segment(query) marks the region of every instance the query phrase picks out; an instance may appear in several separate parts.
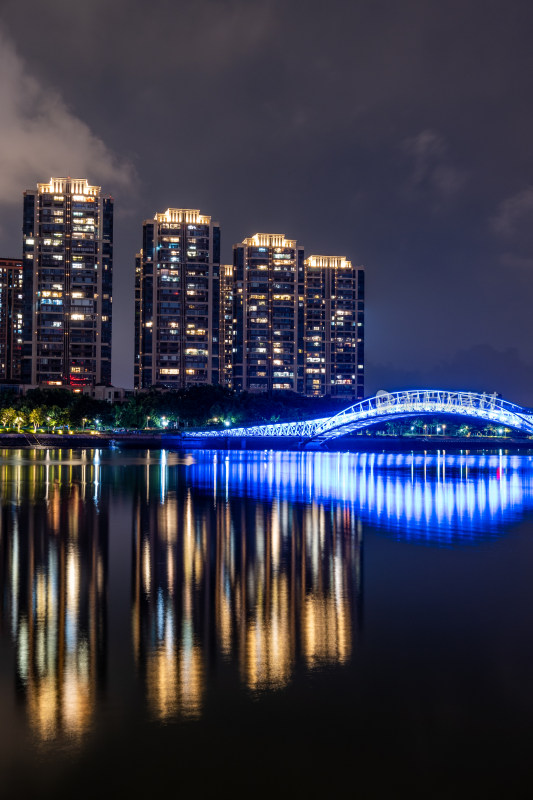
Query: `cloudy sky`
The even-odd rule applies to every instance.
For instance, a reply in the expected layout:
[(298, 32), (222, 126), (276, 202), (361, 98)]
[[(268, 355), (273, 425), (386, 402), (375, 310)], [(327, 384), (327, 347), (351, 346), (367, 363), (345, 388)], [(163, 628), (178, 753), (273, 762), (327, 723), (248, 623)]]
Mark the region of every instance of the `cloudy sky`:
[(258, 231), (282, 232), (304, 245), (307, 253), (342, 254), (367, 267), (367, 392), (420, 385), (495, 390), (512, 399), (533, 405), (533, 103), (533, 6), (529, 0), (231, 0), (46, 0), (1, 0), (0, 13), (0, 253), (9, 257), (21, 253), (22, 191), (57, 174), (85, 177), (115, 197), (114, 383), (132, 384), (134, 255), (140, 246), (142, 221), (171, 206), (198, 208), (222, 223), (223, 260), (231, 261), (231, 245)]

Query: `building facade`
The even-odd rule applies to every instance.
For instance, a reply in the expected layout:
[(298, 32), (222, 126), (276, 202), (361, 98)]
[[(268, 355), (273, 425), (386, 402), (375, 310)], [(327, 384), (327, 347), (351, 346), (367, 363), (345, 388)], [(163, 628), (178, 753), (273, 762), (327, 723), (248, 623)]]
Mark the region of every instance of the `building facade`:
[(111, 383), (112, 283), (113, 245), (113, 199), (102, 194), (100, 187), (90, 185), (86, 179), (52, 178), (49, 183), (39, 183), (36, 190), (28, 190), (24, 194), (23, 245), (23, 328), (22, 381), (27, 384), (56, 386), (69, 385), (76, 387)]
[(264, 392), (274, 390), (288, 390), (299, 392), (303, 391), (303, 325), (304, 253), (295, 240), (288, 239), (282, 234), (263, 234), (259, 233), (234, 246), (233, 388), (238, 391)]
[(345, 257), (312, 255), (305, 260), (304, 317), (304, 394), (308, 396), (329, 396), (349, 399), (364, 399), (364, 268), (352, 265)]
[(220, 287), (220, 226), (198, 210), (170, 208), (143, 223), (143, 246), (136, 259), (135, 312), (135, 389), (146, 389), (155, 385), (178, 389), (194, 385), (219, 383)]
[(232, 264), (228, 265), (221, 265), (220, 272), (220, 383), (229, 389), (233, 388), (233, 333), (234, 329), (233, 318), (234, 274), (234, 269)]
[(22, 328), (23, 300), (22, 259), (0, 258), (0, 380), (18, 382), (21, 378)]

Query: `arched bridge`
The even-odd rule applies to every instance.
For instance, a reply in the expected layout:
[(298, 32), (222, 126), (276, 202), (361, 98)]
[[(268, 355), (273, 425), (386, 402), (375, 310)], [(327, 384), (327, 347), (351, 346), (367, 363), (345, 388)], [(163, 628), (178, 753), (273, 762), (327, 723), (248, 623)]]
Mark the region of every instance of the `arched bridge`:
[(395, 419), (436, 415), (445, 415), (458, 418), (467, 418), (514, 429), (533, 435), (533, 415), (532, 411), (489, 394), (432, 390), (411, 390), (392, 393), (381, 393), (376, 396), (359, 402), (331, 417), (309, 420), (198, 432), (190, 435), (210, 438), (233, 437), (298, 437), (309, 442), (319, 442), (349, 434), (357, 430)]

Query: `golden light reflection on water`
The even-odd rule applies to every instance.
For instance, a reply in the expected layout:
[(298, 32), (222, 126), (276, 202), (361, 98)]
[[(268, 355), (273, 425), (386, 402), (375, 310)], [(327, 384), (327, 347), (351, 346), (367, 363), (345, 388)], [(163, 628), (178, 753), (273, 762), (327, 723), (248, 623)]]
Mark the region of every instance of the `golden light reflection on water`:
[[(39, 739), (47, 741), (63, 736), (70, 740), (78, 740), (90, 729), (95, 711), (99, 664), (102, 660), (105, 643), (105, 599), (107, 535), (107, 515), (98, 513), (93, 503), (86, 504), (88, 485), (83, 482), (75, 482), (64, 466), (42, 464), (29, 467), (3, 463), (0, 467), (0, 499), (2, 503), (1, 535), (3, 576), (10, 589), (4, 614), (9, 617), (12, 638), (15, 644), (18, 688), (25, 701), (30, 728)], [(13, 452), (4, 452), (2, 456), (13, 459)], [(11, 504), (14, 497), (20, 501), (18, 505)]]
[(315, 453), (235, 453), (230, 457), (207, 452), (185, 459), (174, 453), (117, 454), (96, 451), (0, 451), (0, 619), (14, 645), (16, 684), (31, 729), (42, 742), (66, 739), (79, 744), (95, 724), (106, 684), (106, 671), (115, 642), (107, 642), (108, 542), (109, 514), (119, 496), (123, 529), (115, 554), (115, 574), (129, 611), (119, 621), (134, 645), (125, 669), (143, 688), (143, 702), (154, 720), (197, 720), (205, 714), (217, 674), (237, 679), (246, 691), (257, 694), (284, 688), (302, 671), (349, 663), (357, 646), (361, 603), (362, 519), (412, 540), (448, 544), (456, 540), (471, 544), (501, 529), (502, 520), (515, 519), (533, 506), (533, 469), (528, 460), (445, 458), (416, 456), (396, 472), (378, 458)]
[(361, 529), (351, 508), (341, 504), (335, 514), (316, 502), (305, 504), (274, 498), (270, 504), (257, 499), (217, 495), (203, 489), (188, 479), (190, 473), (168, 458), (134, 458), (129, 472), (114, 470), (101, 452), (0, 451), (0, 565), (5, 591), (1, 611), (15, 647), (17, 684), (32, 732), (43, 742), (61, 739), (79, 743), (94, 726), (105, 680), (107, 656), (108, 513), (113, 501), (113, 484), (129, 504), (133, 525), (131, 622), (134, 662), (151, 715), (157, 720), (198, 719), (204, 713), (213, 669), (220, 660), (231, 667), (246, 688), (254, 693), (283, 688), (290, 682), (299, 663), (309, 669), (327, 663), (344, 663), (355, 648), (359, 603)]
[[(327, 663), (344, 663), (350, 656), (356, 639), (359, 602), (361, 527), (348, 507), (333, 515), (317, 504), (295, 505), (286, 500), (273, 500), (271, 507), (251, 499), (218, 499), (175, 486), (165, 477), (166, 492), (157, 501), (145, 488), (137, 493), (134, 523), (133, 637), (136, 660), (146, 686), (148, 702), (155, 717), (165, 720), (178, 716), (199, 717), (205, 701), (208, 663), (214, 657), (236, 664), (242, 681), (253, 692), (277, 689), (289, 683), (299, 662), (309, 669)], [(160, 486), (152, 486), (152, 492), (159, 492)]]
[[(106, 702), (108, 664), (121, 664), (113, 686), (128, 677), (127, 705), (142, 686), (142, 713), (161, 722), (203, 718), (213, 695), (235, 685), (254, 695), (282, 689), (304, 672), (349, 663), (358, 645), (362, 574), (362, 523), (413, 541), (449, 546), (455, 542), (473, 544), (503, 532), (509, 520), (516, 521), (533, 509), (533, 463), (528, 458), (415, 456), (404, 464), (406, 456), (373, 456), (319, 453), (233, 453), (231, 457), (207, 452), (185, 458), (175, 453), (128, 454), (93, 451), (0, 450), (0, 624), (13, 645), (16, 690), (31, 731), (39, 741), (81, 744), (93, 728)], [(113, 567), (116, 623), (127, 642), (107, 641), (110, 511), (122, 530), (113, 529)]]
[[(179, 505), (175, 494), (169, 492), (160, 503), (154, 503), (150, 496), (144, 501), (144, 492), (138, 492), (136, 498), (134, 533), (135, 553), (134, 564), (132, 625), (135, 657), (146, 682), (147, 700), (152, 711), (157, 718), (164, 720), (180, 716), (192, 718), (200, 716), (205, 688), (204, 656), (201, 644), (196, 638), (195, 594), (203, 585), (204, 561), (202, 555), (207, 537), (205, 526), (195, 525), (190, 491)], [(178, 536), (178, 518), (183, 522)]]

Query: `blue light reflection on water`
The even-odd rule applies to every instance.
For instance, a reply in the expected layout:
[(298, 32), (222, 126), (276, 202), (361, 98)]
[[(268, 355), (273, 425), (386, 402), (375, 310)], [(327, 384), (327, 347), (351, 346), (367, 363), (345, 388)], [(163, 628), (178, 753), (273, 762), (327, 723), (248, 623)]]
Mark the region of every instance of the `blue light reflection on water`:
[[(467, 752), (480, 708), (476, 701), (470, 717), (471, 676), (484, 676), (485, 660), (492, 658), (497, 679), (487, 682), (482, 704), (492, 716), (495, 696), (502, 703), (515, 696), (520, 710), (531, 700), (530, 573), (533, 461), (524, 456), (478, 456), (253, 452), (91, 451), (5, 451), (0, 466), (0, 642), (12, 641), (0, 656), (0, 690), (6, 698), (16, 683), (18, 739), (5, 710), (0, 732), (28, 773), (36, 772), (36, 751), (57, 765), (69, 748), (90, 760), (94, 741), (117, 763), (108, 742), (130, 735), (150, 757), (150, 775), (175, 774), (175, 758), (200, 730), (205, 738), (201, 770), (212, 755), (213, 719), (220, 713), (219, 741), (230, 742), (220, 764), (237, 751), (240, 762), (254, 760), (258, 742), (265, 738), (264, 718), (254, 713), (272, 694), (287, 690), (272, 717), (276, 721), (269, 739), (288, 751), (284, 734), (299, 720), (294, 739), (310, 744), (324, 730), (319, 758), (328, 742), (347, 741), (368, 696), (367, 716), (379, 737), (376, 763), (381, 769), (387, 717), (380, 709), (398, 704), (400, 729), (395, 750), (401, 753), (411, 707), (423, 709), (425, 727), (431, 698), (446, 712), (433, 749), (443, 746), (440, 730), (448, 731), (450, 703), (468, 708), (454, 728)], [(459, 548), (501, 537), (529, 515), (524, 535), (499, 540), (497, 547)], [(455, 552), (406, 547), (373, 534), (378, 530), (398, 539), (456, 548)], [(153, 745), (153, 737), (164, 729), (172, 738), (169, 764)], [(510, 641), (510, 678), (502, 689), (502, 654)], [(134, 795), (138, 774), (129, 753), (126, 769)], [(339, 736), (338, 717), (344, 708), (348, 737)], [(508, 716), (495, 717), (494, 730), (504, 730)], [(227, 735), (229, 722), (243, 733), (236, 740)], [(328, 754), (328, 765), (340, 756), (336, 745)], [(480, 629), (475, 648), (469, 649), (470, 634)], [(96, 771), (79, 771), (78, 784)], [(500, 554), (511, 561), (500, 571)], [(248, 697), (258, 702), (249, 715)], [(466, 612), (472, 628), (461, 625)]]
[(505, 525), (517, 520), (533, 507), (533, 459), (528, 456), (496, 454), (492, 455), (402, 454), (287, 452), (272, 451), (223, 453), (204, 451), (194, 454), (195, 463), (190, 465), (188, 477), (194, 485), (213, 488), (215, 498), (227, 498), (232, 495), (320, 504), (334, 502), (346, 503), (361, 520), (395, 533), (400, 538), (446, 546), (471, 543), (499, 535)]

